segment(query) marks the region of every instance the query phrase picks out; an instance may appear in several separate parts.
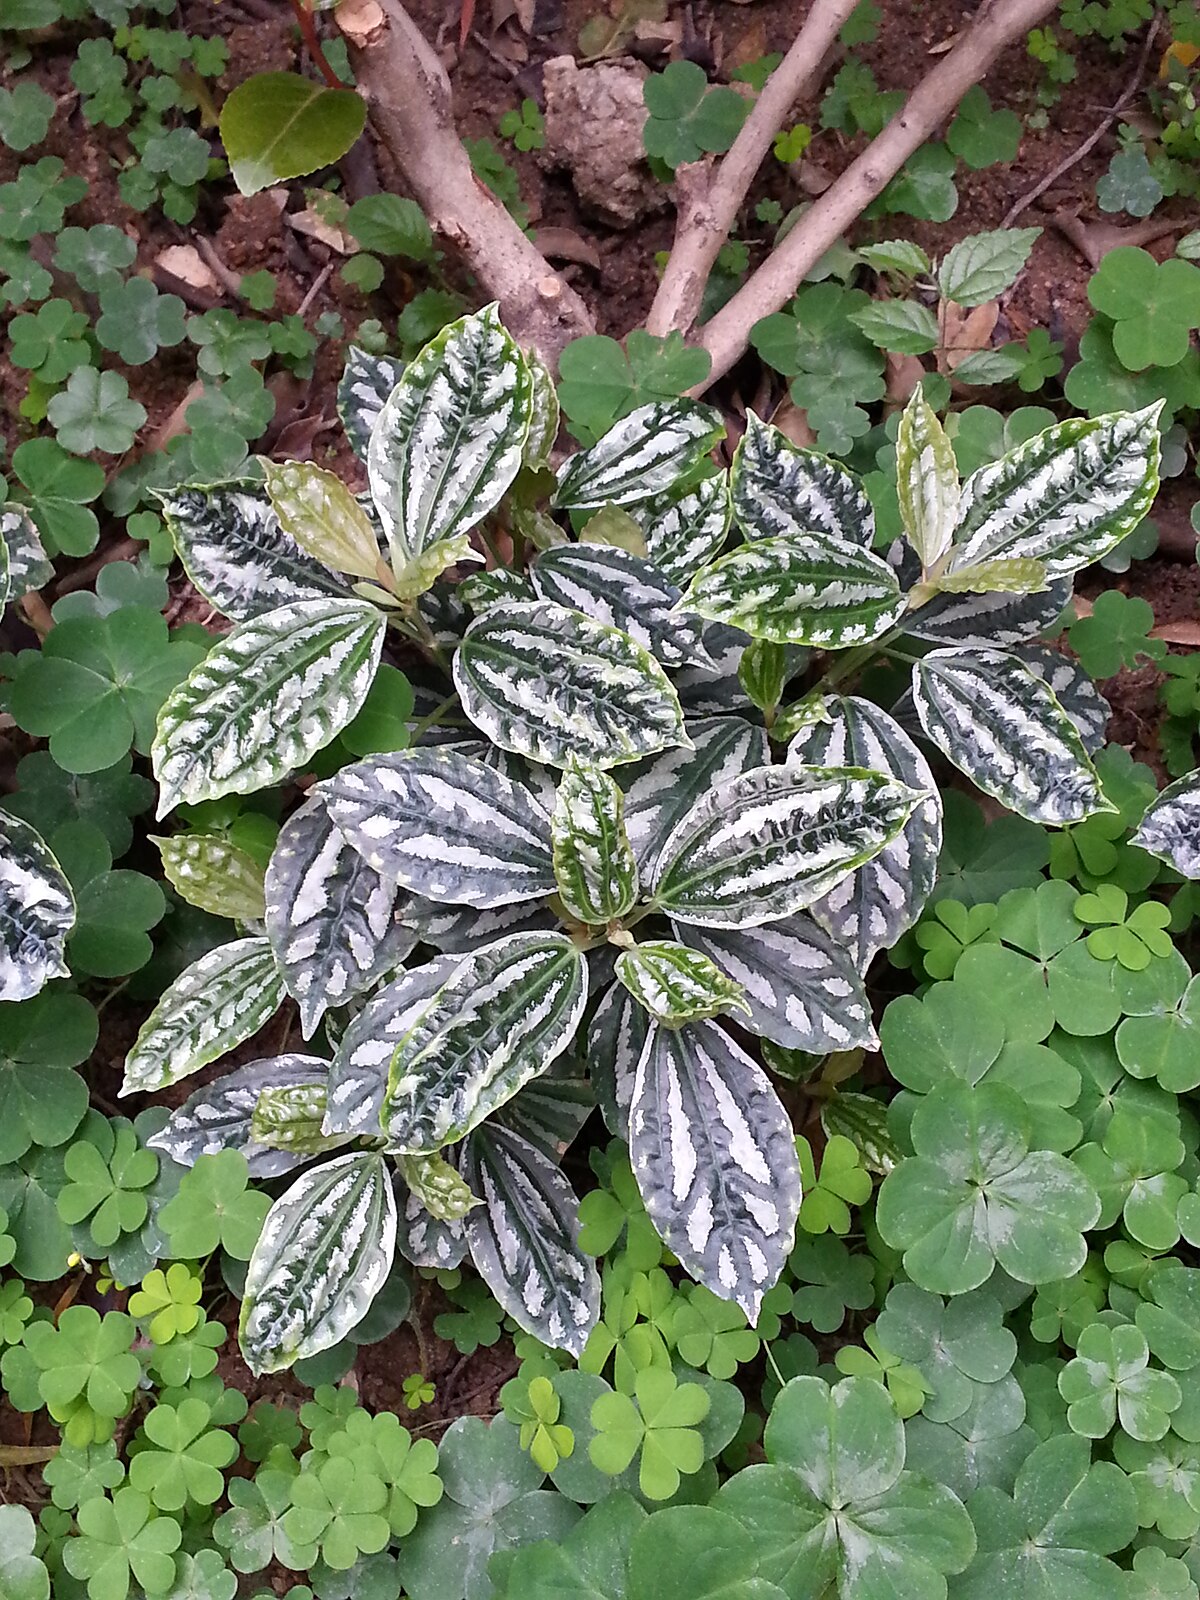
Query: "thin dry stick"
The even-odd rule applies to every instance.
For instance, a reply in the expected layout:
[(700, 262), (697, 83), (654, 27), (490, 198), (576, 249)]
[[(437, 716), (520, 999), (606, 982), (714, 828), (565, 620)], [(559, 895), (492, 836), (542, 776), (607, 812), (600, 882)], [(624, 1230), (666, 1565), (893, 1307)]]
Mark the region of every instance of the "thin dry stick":
[(676, 184), (677, 225), (674, 244), (645, 326), (649, 332), (662, 337), (673, 330), (686, 333), (696, 319), (710, 271), (735, 222), (740, 207), (773, 140), (794, 104), (810, 90), (823, 61), (857, 0), (815, 0), (787, 55), (770, 77), (729, 152), (712, 173), (699, 164), (681, 169)]
[(836, 241), (950, 113), (970, 87), (981, 80), (998, 55), (1055, 8), (1055, 0), (995, 0), (978, 14), (966, 35), (912, 92), (900, 112), (818, 201), (732, 299), (704, 328), (699, 342), (713, 358), (710, 376), (692, 392), (699, 394), (733, 365), (747, 347), (751, 328), (764, 317), (780, 309), (795, 292), (807, 272)]

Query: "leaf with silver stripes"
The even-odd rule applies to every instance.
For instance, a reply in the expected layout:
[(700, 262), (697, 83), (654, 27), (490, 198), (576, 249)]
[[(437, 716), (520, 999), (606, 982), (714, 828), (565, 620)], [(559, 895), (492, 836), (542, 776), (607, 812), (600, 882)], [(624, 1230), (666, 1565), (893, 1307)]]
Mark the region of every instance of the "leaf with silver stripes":
[(406, 924), (414, 930), (420, 941), (444, 953), (463, 954), (494, 941), (502, 935), (511, 932), (549, 931), (560, 927), (560, 920), (545, 901), (521, 901), (486, 911), (462, 905), (443, 905), (414, 896), (409, 902), (405, 915)]
[(886, 1176), (902, 1158), (902, 1153), (888, 1126), (887, 1104), (865, 1094), (840, 1091), (820, 1103), (820, 1122), (827, 1137), (847, 1137), (858, 1151), (867, 1170)]
[[(673, 673), (673, 681), (687, 718), (715, 715), (724, 715), (732, 711), (744, 714), (751, 703), (740, 678), (740, 668), (748, 641), (744, 633), (721, 624), (708, 623), (702, 631), (705, 647), (715, 664), (715, 669), (688, 666)], [(795, 655), (805, 654), (799, 647), (787, 647)]]
[(303, 1156), (323, 1153), (346, 1142), (345, 1136), (323, 1134), (322, 1126), (326, 1108), (326, 1082), (266, 1086), (261, 1092), (251, 1116), (250, 1132), (252, 1138), (259, 1146)]
[(713, 407), (680, 399), (657, 401), (638, 408), (617, 423), (590, 449), (571, 455), (559, 471), (557, 488), (551, 502), (555, 508), (576, 511), (599, 510), (607, 504), (623, 506), (649, 500), (686, 481), (726, 433), (719, 414)]
[(863, 980), (846, 950), (806, 916), (799, 916), (757, 928), (705, 929), (680, 924), (676, 930), (682, 940), (707, 956), (741, 989), (748, 1016), (736, 1019), (747, 1030), (785, 1048), (817, 1054), (878, 1046)]
[(683, 609), (742, 630), (753, 638), (840, 650), (869, 642), (895, 626), (906, 606), (895, 574), (887, 563), (867, 549), (812, 533), (797, 533), (776, 538), (762, 538), (747, 542), (697, 575), (680, 603)]
[(164, 875), (185, 901), (211, 914), (246, 922), (260, 921), (265, 915), (264, 870), (255, 859), (219, 835), (182, 833), (166, 837), (149, 836), (160, 852)]
[(471, 1191), (457, 1170), (439, 1153), (422, 1155), (402, 1155), (397, 1158), (398, 1171), (410, 1192), (436, 1220), (444, 1223), (460, 1221), (471, 1210), (482, 1203)]
[(735, 1010), (749, 1011), (740, 983), (726, 976), (719, 966), (700, 951), (669, 941), (642, 942), (622, 952), (616, 962), (616, 977), (655, 1022), (672, 1029), (689, 1022)]
[(1047, 685), (1013, 654), (987, 650), (972, 651), (934, 650), (913, 668), (913, 700), (920, 723), (930, 741), (979, 787), (1019, 815), (1047, 825), (1065, 826), (1097, 813), (1116, 810), (1106, 797), (1076, 728)]
[(642, 530), (649, 560), (676, 585), (685, 586), (694, 574), (718, 555), (728, 536), (732, 513), (728, 477), (722, 473), (702, 480), (692, 489), (681, 495), (666, 494), (634, 505), (631, 514)]
[(312, 557), (334, 570), (378, 582), (381, 557), (378, 538), (369, 516), (340, 478), (310, 462), (294, 461), (279, 463), (260, 457), (267, 493), (282, 530)]
[(495, 605), (509, 601), (531, 601), (537, 598), (532, 585), (522, 574), (503, 567), (482, 572), (474, 572), (465, 577), (458, 586), (459, 595), (475, 616), (480, 616)]
[(915, 389), (900, 418), (896, 446), (897, 488), (901, 517), (907, 537), (924, 570), (932, 568), (948, 550), (958, 518), (960, 493), (958, 469), (952, 442), (920, 388)]
[(471, 1191), (484, 1202), (466, 1216), (465, 1225), (472, 1260), (497, 1301), (522, 1328), (552, 1348), (565, 1350), (578, 1357), (600, 1315), (600, 1282), (595, 1263), (578, 1248), (578, 1198), (557, 1165), (539, 1147), (507, 1129), (490, 1124), (471, 1135), (460, 1156), (460, 1169)]
[(373, 869), (427, 899), (488, 908), (542, 897), (555, 889), (550, 820), (529, 791), (492, 765), (452, 750), (420, 747), (370, 758), (345, 768), (319, 790), (338, 829)]
[(299, 1006), (302, 1036), (310, 1039), (327, 1007), (341, 1005), (369, 989), (384, 974), (397, 968), (416, 944), (416, 934), (402, 923), (395, 880), (380, 874), (333, 823), (322, 797), (312, 795), (280, 829), (265, 877), (265, 929), (288, 992)]
[(1052, 628), (1071, 597), (1072, 579), (1054, 580), (1046, 589), (1025, 595), (999, 592), (956, 594), (940, 593), (924, 605), (902, 617), (900, 625), (906, 635), (932, 643), (1001, 648), (1025, 643)]
[(388, 1167), (378, 1154), (354, 1152), (305, 1171), (271, 1207), (247, 1270), (239, 1326), (242, 1355), (255, 1375), (277, 1371), (335, 1345), (363, 1319), (391, 1271), (395, 1248), (396, 1208)]
[(757, 1320), (762, 1298), (778, 1279), (792, 1246), (801, 1195), (800, 1170), (791, 1124), (765, 1073), (714, 1021), (701, 1021), (675, 1031), (653, 1025), (638, 1067), (630, 1119), (630, 1159), (650, 1221), (686, 1270), (719, 1297), (738, 1302), (752, 1326)]
[(466, 714), (497, 746), (559, 768), (573, 755), (606, 768), (688, 742), (678, 696), (656, 659), (625, 632), (603, 625), (555, 603), (543, 601), (497, 605), (472, 624), (454, 658), (453, 674)]
[(29, 592), (41, 589), (54, 577), (54, 569), (46, 553), (32, 518), (22, 506), (11, 505), (0, 508), (0, 538), (7, 556), (8, 598), (19, 599)]
[[(811, 916), (830, 933), (860, 973), (865, 971), (877, 952), (890, 948), (917, 919), (935, 884), (942, 841), (941, 804), (932, 774), (923, 755), (893, 717), (868, 700), (857, 697), (831, 698), (824, 702), (828, 720), (804, 727), (788, 745), (788, 764), (809, 766), (858, 767), (890, 774), (928, 796), (916, 806), (900, 833), (873, 858), (808, 908)], [(850, 1048), (840, 1043), (829, 1048)]]
[(587, 1064), (592, 1086), (606, 1126), (614, 1136), (628, 1141), (628, 1119), (637, 1067), (648, 1036), (651, 1018), (620, 983), (608, 989), (594, 1015), (587, 1034)]
[(443, 1270), (452, 1270), (461, 1264), (468, 1252), (464, 1221), (443, 1222), (432, 1215), (417, 1196), (397, 1178), (397, 1200), (398, 1208), (397, 1247), (401, 1255), (415, 1266)]
[(249, 937), (220, 946), (199, 957), (170, 984), (140, 1030), (126, 1059), (120, 1095), (159, 1090), (197, 1071), (252, 1036), (276, 1013), (284, 997), (284, 986), (266, 937)]
[(190, 1167), (202, 1156), (228, 1149), (239, 1150), (246, 1158), (252, 1178), (264, 1179), (283, 1175), (307, 1159), (300, 1153), (266, 1148), (254, 1142), (250, 1122), (262, 1091), (311, 1085), (325, 1086), (330, 1069), (329, 1061), (308, 1055), (289, 1053), (249, 1062), (199, 1088), (171, 1114), (167, 1123), (146, 1142), (181, 1165)]
[(964, 483), (950, 564), (951, 571), (1000, 557), (1027, 557), (1042, 561), (1050, 578), (1065, 576), (1103, 557), (1142, 522), (1150, 510), (1158, 490), (1160, 447), (1158, 422), (1162, 401), (1137, 412), (1118, 412), (1091, 419), (1073, 419), (1051, 426), (1002, 458), (979, 467)]
[(402, 1153), (428, 1153), (459, 1140), (554, 1062), (571, 1045), (587, 999), (587, 971), (581, 951), (562, 934), (513, 934), (459, 960), (456, 969), (399, 1042), (392, 1060), (381, 1120), (391, 1150)]
[(568, 914), (586, 925), (603, 925), (628, 913), (636, 902), (639, 884), (637, 864), (624, 826), (624, 795), (613, 779), (598, 767), (571, 759), (562, 775), (551, 823), (554, 871), (559, 897)]
[(410, 362), (382, 408), (372, 431), (367, 456), (369, 483), (398, 570), (433, 545), (471, 530), (498, 504), (520, 469), (532, 417), (532, 379), (519, 349), (501, 323), (495, 303), (448, 325)]
[(71, 887), (59, 864), (39, 833), (28, 822), (0, 809), (0, 1002), (19, 1002), (36, 996), (50, 979), (70, 976), (64, 955), (66, 940), (76, 921), (76, 906)]
[(550, 1072), (532, 1081), (496, 1114), (495, 1122), (532, 1141), (557, 1158), (561, 1157), (577, 1137), (596, 1105), (596, 1098), (587, 1080), (579, 1075), (581, 1065), (561, 1056)]
[(734, 518), (748, 539), (772, 538), (797, 533), (814, 533), (869, 549), (875, 536), (874, 510), (858, 479), (840, 464), (814, 450), (795, 445), (777, 427), (764, 422), (750, 410), (744, 435), (735, 452), (730, 479)]
[(348, 350), (346, 362), (337, 390), (336, 407), (349, 444), (360, 460), (366, 461), (370, 434), (385, 402), (404, 374), (404, 362), (388, 356), (372, 354), (352, 344)]
[(701, 624), (676, 612), (681, 590), (648, 560), (614, 545), (586, 543), (561, 545), (542, 554), (531, 569), (532, 581), (540, 597), (581, 613), (602, 624), (623, 630), (669, 669), (691, 664), (712, 668), (715, 664), (704, 647)]
[(242, 623), (292, 603), (332, 597), (349, 598), (350, 590), (345, 578), (301, 548), (281, 526), (275, 510), (264, 494), (248, 487), (219, 486), (210, 488), (182, 487), (159, 493), (159, 504), (188, 577), (199, 593), (232, 622)]
[(361, 600), (301, 600), (242, 623), (218, 643), (167, 698), (160, 711), (152, 752), (153, 769), (160, 785), (159, 818), (183, 801), (191, 803), (268, 788), (299, 768), (347, 726), (362, 707), (378, 666), (386, 624), (385, 614)]
[(1192, 772), (1166, 787), (1146, 810), (1131, 842), (1171, 866), (1187, 880), (1200, 879), (1200, 773)]
[(523, 352), (531, 383), (531, 414), (524, 459), (527, 467), (538, 470), (548, 467), (560, 424), (560, 408), (553, 376), (546, 364), (534, 350)]
[(1104, 745), (1112, 708), (1077, 661), (1048, 645), (1028, 645), (1014, 652), (1035, 675), (1047, 684), (1076, 728), (1087, 752), (1093, 757)]
[(751, 770), (702, 798), (678, 825), (662, 850), (652, 885), (657, 906), (677, 921), (715, 928), (751, 927), (785, 918), (810, 905), (895, 838), (924, 794), (884, 774), (859, 770), (773, 766)]

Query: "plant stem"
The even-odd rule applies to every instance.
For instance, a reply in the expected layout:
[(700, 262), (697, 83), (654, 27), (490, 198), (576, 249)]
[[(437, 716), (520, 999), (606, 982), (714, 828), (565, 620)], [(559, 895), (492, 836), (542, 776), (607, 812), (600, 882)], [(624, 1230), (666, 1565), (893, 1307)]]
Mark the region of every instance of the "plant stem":
[(452, 693), (427, 716), (421, 719), (411, 730), (410, 739), (411, 744), (415, 745), (423, 734), (431, 728), (442, 724), (445, 719), (445, 714), (458, 705), (459, 698), (457, 693)]
[(316, 30), (314, 17), (305, 0), (289, 0), (305, 46), (327, 87), (338, 89), (346, 87), (337, 76), (325, 55), (322, 44)]
[(781, 1387), (785, 1387), (787, 1381), (784, 1377), (779, 1367), (773, 1354), (769, 1343), (764, 1340), (763, 1347), (767, 1360), (775, 1376)]

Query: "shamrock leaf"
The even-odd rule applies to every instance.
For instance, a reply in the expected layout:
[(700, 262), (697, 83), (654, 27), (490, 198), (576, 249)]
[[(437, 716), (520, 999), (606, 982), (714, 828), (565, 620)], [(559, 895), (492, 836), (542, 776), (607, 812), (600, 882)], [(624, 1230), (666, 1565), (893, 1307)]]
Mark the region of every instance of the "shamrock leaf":
[(1163, 1089), (1172, 1094), (1185, 1093), (1200, 1084), (1200, 1061), (1193, 1040), (1194, 1031), (1200, 1023), (1200, 982), (1193, 978), (1183, 989), (1156, 995), (1146, 1014), (1127, 1016), (1119, 1025), (1116, 1037), (1116, 1051), (1124, 1070), (1137, 1079), (1155, 1078)]
[(1173, 367), (1187, 356), (1191, 331), (1200, 326), (1200, 267), (1175, 257), (1160, 263), (1141, 247), (1121, 246), (1106, 254), (1088, 284), (1088, 297), (1094, 308), (1113, 319), (1112, 346), (1122, 364), (1136, 373), (1150, 366)]
[(33, 1322), (26, 1331), (25, 1343), (40, 1371), (39, 1390), (51, 1415), (65, 1424), (64, 1435), (69, 1442), (84, 1445), (111, 1437), (114, 1420), (126, 1413), (141, 1376), (140, 1362), (130, 1351), (135, 1331), (131, 1319), (123, 1313), (111, 1312), (102, 1317), (92, 1306), (69, 1306), (61, 1315), (57, 1325)]
[(735, 1303), (720, 1298), (704, 1285), (688, 1285), (686, 1296), (675, 1306), (671, 1320), (671, 1335), (680, 1358), (693, 1368), (704, 1370), (719, 1381), (734, 1378), (739, 1366), (754, 1359), (762, 1341), (759, 1332), (749, 1327), (745, 1314)]
[(201, 1505), (211, 1505), (224, 1492), (223, 1468), (230, 1465), (237, 1457), (237, 1445), (230, 1434), (210, 1427), (213, 1412), (202, 1400), (188, 1398), (176, 1405), (160, 1404), (150, 1411), (143, 1424), (143, 1433), (149, 1445), (133, 1456), (129, 1469), (131, 1485), (147, 1494), (161, 1510), (180, 1511), (189, 1500)]
[(117, 1459), (116, 1446), (111, 1440), (78, 1448), (64, 1441), (54, 1458), (42, 1469), (43, 1479), (50, 1487), (53, 1504), (72, 1511), (88, 1500), (117, 1487), (125, 1477), (125, 1466)]
[(24, 1506), (0, 1505), (0, 1592), (9, 1600), (49, 1600), (51, 1592), (49, 1574), (43, 1561), (35, 1555), (36, 1528), (30, 1512)]
[(132, 1125), (123, 1118), (113, 1123), (101, 1123), (97, 1143), (85, 1138), (69, 1146), (63, 1161), (68, 1182), (58, 1196), (58, 1213), (70, 1227), (87, 1221), (91, 1242), (103, 1253), (123, 1234), (135, 1232), (147, 1218), (149, 1206), (144, 1192), (158, 1175), (158, 1155), (142, 1146)]
[(1185, 1148), (1173, 1125), (1165, 1119), (1145, 1115), (1140, 1109), (1117, 1107), (1100, 1143), (1087, 1143), (1074, 1153), (1075, 1166), (1088, 1177), (1100, 1199), (1099, 1226), (1111, 1227), (1121, 1218), (1134, 1239), (1153, 1250), (1168, 1250), (1179, 1238), (1177, 1207), (1190, 1186), (1177, 1170), (1184, 1160)]
[(213, 1523), (213, 1537), (224, 1550), (236, 1571), (246, 1573), (259, 1572), (273, 1561), (291, 1570), (304, 1570), (317, 1557), (314, 1546), (296, 1546), (284, 1530), (283, 1520), (292, 1504), (293, 1473), (268, 1468), (259, 1472), (253, 1480), (231, 1477), (227, 1492), (231, 1507)]
[(51, 397), (47, 407), (47, 416), (61, 445), (75, 454), (86, 455), (96, 451), (118, 455), (130, 449), (147, 416), (144, 406), (130, 398), (127, 381), (119, 374), (85, 366), (71, 373), (65, 390)]
[(86, 314), (76, 311), (67, 300), (56, 299), (45, 302), (36, 312), (15, 316), (10, 324), (11, 358), (13, 365), (36, 373), (41, 382), (51, 386), (59, 384), (78, 368), (87, 368), (93, 354), (84, 337), (88, 325)]
[(637, 328), (626, 337), (624, 350), (616, 340), (603, 335), (584, 335), (565, 346), (560, 362), (559, 401), (575, 437), (586, 447), (595, 443), (613, 424), (641, 406), (659, 400), (676, 398), (706, 378), (711, 362), (706, 352), (686, 345), (677, 331), (661, 339)]
[(88, 823), (65, 823), (47, 840), (71, 884), (76, 903), (76, 920), (66, 948), (74, 972), (103, 977), (121, 977), (144, 966), (154, 949), (147, 932), (164, 916), (167, 904), (159, 885), (141, 874), (123, 869), (112, 871), (112, 856), (103, 833)]
[(994, 164), (1010, 162), (1016, 157), (1022, 134), (1022, 125), (1019, 117), (1011, 110), (994, 110), (986, 92), (978, 83), (964, 94), (946, 135), (946, 142), (950, 150), (972, 168), (978, 170)]
[(202, 1155), (183, 1177), (178, 1194), (162, 1209), (158, 1221), (171, 1240), (172, 1252), (189, 1261), (206, 1257), (219, 1246), (236, 1260), (249, 1261), (271, 1203), (268, 1196), (248, 1187), (248, 1164), (239, 1150), (223, 1150), (214, 1154)]
[(1136, 1440), (1157, 1441), (1168, 1432), (1172, 1412), (1178, 1409), (1184, 1396), (1172, 1374), (1148, 1368), (1149, 1346), (1139, 1329), (1130, 1325), (1110, 1327), (1096, 1321), (1080, 1333), (1075, 1357), (1058, 1375), (1058, 1391), (1068, 1403), (1067, 1419), (1073, 1432), (1095, 1439), (1104, 1438), (1118, 1421), (1123, 1432)]
[(1069, 641), (1087, 672), (1096, 679), (1112, 677), (1123, 667), (1134, 669), (1142, 658), (1157, 662), (1167, 653), (1163, 642), (1147, 637), (1155, 621), (1153, 609), (1147, 601), (1137, 596), (1126, 596), (1118, 590), (1105, 590), (1096, 600), (1089, 615), (1080, 618), (1071, 625), (1068, 634)]
[(1096, 929), (1087, 938), (1087, 948), (1093, 956), (1102, 961), (1117, 961), (1127, 970), (1140, 971), (1149, 966), (1153, 957), (1166, 957), (1172, 953), (1173, 945), (1167, 929), (1170, 918), (1169, 908), (1157, 902), (1147, 901), (1128, 911), (1129, 896), (1115, 884), (1101, 883), (1093, 893), (1080, 896), (1073, 909), (1078, 920)]
[(12, 452), (12, 467), (27, 493), (25, 500), (48, 554), (62, 553), (77, 556), (85, 555), (94, 547), (98, 537), (99, 525), (95, 514), (86, 508), (104, 489), (105, 475), (101, 465), (71, 456), (53, 439), (39, 438), (25, 441)]
[(840, 1238), (828, 1234), (813, 1238), (801, 1238), (789, 1258), (789, 1269), (800, 1285), (794, 1292), (791, 1310), (796, 1320), (821, 1333), (834, 1333), (842, 1326), (847, 1310), (864, 1310), (874, 1301), (873, 1264), (869, 1254), (852, 1255)]
[(402, 1538), (410, 1534), (418, 1522), (419, 1509), (436, 1505), (442, 1497), (443, 1485), (437, 1474), (437, 1447), (428, 1439), (415, 1441), (393, 1413), (381, 1413), (373, 1417), (359, 1408), (347, 1415), (342, 1426), (327, 1437), (325, 1448), (331, 1458), (342, 1458), (353, 1462), (357, 1471), (365, 1471), (382, 1480), (388, 1491), (385, 1511), (394, 1537)]
[(543, 1374), (524, 1382), (518, 1377), (505, 1386), (506, 1394), (502, 1396), (506, 1416), (518, 1425), (521, 1447), (529, 1452), (534, 1462), (546, 1473), (553, 1472), (562, 1460), (573, 1455), (575, 1441), (573, 1431), (559, 1421), (562, 1404), (550, 1378)]
[(440, 1313), (434, 1320), (434, 1330), (438, 1337), (451, 1341), (462, 1355), (470, 1355), (481, 1346), (492, 1347), (499, 1340), (504, 1314), (485, 1285), (477, 1279), (464, 1281), (452, 1294), (460, 1310)]
[(99, 288), (100, 314), (95, 325), (95, 335), (103, 348), (115, 352), (126, 365), (136, 366), (150, 362), (160, 348), (176, 346), (185, 338), (185, 303), (174, 294), (161, 294), (150, 280), (137, 276), (122, 280), (114, 274), (103, 280)]
[(165, 1345), (180, 1335), (189, 1334), (200, 1322), (203, 1314), (199, 1306), (202, 1290), (202, 1280), (185, 1262), (174, 1262), (164, 1271), (156, 1268), (146, 1274), (139, 1289), (130, 1297), (129, 1313), (137, 1319), (148, 1319), (148, 1332), (155, 1345)]
[(607, 1156), (593, 1155), (593, 1164), (604, 1185), (583, 1197), (579, 1209), (579, 1246), (586, 1254), (598, 1256), (611, 1254), (618, 1246), (632, 1268), (637, 1271), (648, 1272), (660, 1263), (663, 1252), (662, 1243), (648, 1216), (624, 1146), (614, 1142)]
[(1119, 1433), (1113, 1438), (1113, 1452), (1135, 1494), (1138, 1520), (1143, 1527), (1154, 1527), (1166, 1538), (1191, 1540), (1200, 1530), (1200, 1447), (1171, 1431), (1158, 1442), (1141, 1442)]
[(96, 1497), (85, 1502), (77, 1511), (78, 1535), (67, 1540), (63, 1553), (64, 1564), (72, 1576), (86, 1581), (91, 1600), (125, 1600), (132, 1576), (149, 1593), (162, 1594), (174, 1581), (176, 1570), (174, 1556), (182, 1537), (179, 1524), (171, 1517), (155, 1517), (149, 1497), (131, 1487), (118, 1489), (112, 1498)]
[(643, 96), (649, 115), (642, 133), (647, 153), (673, 168), (699, 159), (705, 152), (722, 153), (729, 149), (740, 130), (750, 104), (732, 88), (709, 88), (703, 68), (687, 60), (673, 62), (661, 73), (650, 76), (643, 85)]
[(918, 1370), (884, 1347), (876, 1326), (864, 1330), (865, 1349), (852, 1345), (844, 1345), (836, 1352), (835, 1365), (838, 1371), (848, 1376), (869, 1378), (883, 1385), (892, 1400), (901, 1419), (912, 1418), (921, 1408), (926, 1396), (925, 1381)]
[(946, 1301), (912, 1284), (897, 1284), (891, 1289), (875, 1326), (886, 1347), (915, 1367), (925, 1381), (926, 1395), (921, 1409), (931, 1422), (948, 1422), (964, 1414), (975, 1399), (979, 1384), (995, 1384), (1010, 1371), (1017, 1351), (1016, 1337), (1004, 1327), (1002, 1306), (984, 1288)]
[(87, 1110), (88, 1096), (86, 1081), (72, 1069), (89, 1057), (97, 1039), (98, 1025), (95, 1011), (83, 997), (59, 988), (48, 988), (32, 999), (0, 1007), (0, 1163), (14, 1162), (33, 1146), (61, 1145), (75, 1130)]
[(110, 767), (83, 776), (68, 773), (56, 763), (47, 751), (35, 751), (21, 759), (15, 771), (19, 789), (5, 800), (6, 809), (37, 826), (46, 838), (68, 821), (85, 822), (99, 829), (104, 835), (114, 860), (124, 855), (133, 842), (131, 818), (148, 810), (153, 805), (154, 789), (150, 781), (131, 771), (131, 758), (127, 755)]
[(388, 1544), (391, 1532), (385, 1512), (388, 1496), (384, 1481), (346, 1457), (330, 1458), (314, 1470), (304, 1470), (290, 1482), (291, 1506), (282, 1519), (283, 1532), (297, 1547), (316, 1547), (326, 1565), (339, 1570), (353, 1566), (359, 1555), (382, 1551)]
[(800, 1227), (807, 1233), (820, 1234), (827, 1232), (843, 1235), (849, 1232), (851, 1224), (850, 1205), (861, 1206), (871, 1197), (872, 1177), (862, 1166), (860, 1153), (852, 1141), (844, 1135), (834, 1135), (826, 1141), (818, 1176), (811, 1147), (803, 1135), (796, 1140), (800, 1161), (803, 1198), (799, 1216)]
[(1141, 142), (1119, 148), (1112, 157), (1108, 169), (1096, 183), (1096, 199), (1101, 209), (1107, 213), (1123, 211), (1134, 217), (1147, 217), (1164, 197), (1164, 190), (1150, 163)]
[(704, 1444), (695, 1426), (708, 1414), (711, 1399), (702, 1387), (692, 1383), (679, 1384), (672, 1371), (652, 1366), (636, 1375), (633, 1396), (615, 1392), (598, 1397), (591, 1409), (591, 1422), (597, 1433), (588, 1446), (591, 1462), (602, 1471), (617, 1477), (640, 1455), (639, 1488), (648, 1499), (669, 1499), (678, 1489), (681, 1475), (699, 1472), (704, 1462)]
[(80, 288), (90, 293), (96, 293), (108, 274), (119, 273), (132, 265), (137, 253), (137, 243), (120, 228), (110, 224), (98, 224), (88, 228), (68, 227), (61, 230), (56, 237), (54, 263), (60, 270), (73, 276)]

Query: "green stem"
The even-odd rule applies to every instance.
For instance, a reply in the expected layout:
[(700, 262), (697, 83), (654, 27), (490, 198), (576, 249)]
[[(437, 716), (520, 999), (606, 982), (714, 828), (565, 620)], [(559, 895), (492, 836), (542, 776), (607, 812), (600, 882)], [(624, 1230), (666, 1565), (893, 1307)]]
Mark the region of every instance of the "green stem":
[(458, 705), (459, 699), (457, 693), (452, 693), (427, 716), (421, 719), (412, 729), (410, 735), (411, 744), (417, 744), (422, 735), (431, 728), (442, 724), (448, 712)]
[(764, 1341), (763, 1347), (765, 1355), (774, 1375), (782, 1388), (786, 1386), (786, 1380), (778, 1366), (771, 1349), (770, 1344)]

